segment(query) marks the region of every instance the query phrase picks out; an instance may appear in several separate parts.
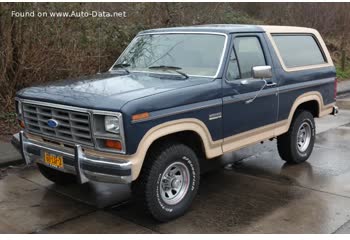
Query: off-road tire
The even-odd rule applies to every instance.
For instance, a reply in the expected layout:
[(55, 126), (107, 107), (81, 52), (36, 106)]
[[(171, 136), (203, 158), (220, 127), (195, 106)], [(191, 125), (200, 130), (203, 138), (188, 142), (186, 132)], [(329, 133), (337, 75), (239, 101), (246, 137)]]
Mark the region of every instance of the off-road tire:
[(46, 166), (41, 164), (37, 164), (39, 170), (41, 174), (49, 180), (59, 185), (66, 185), (70, 184), (77, 183), (77, 179), (75, 175), (59, 171)]
[[(290, 127), (287, 133), (277, 137), (277, 145), (279, 154), (282, 159), (288, 163), (297, 164), (301, 163), (307, 160), (310, 156), (312, 152), (315, 140), (315, 124), (313, 115), (309, 111), (303, 110), (297, 110), (294, 116)], [(298, 147), (298, 136), (297, 136), (299, 129), (303, 123), (307, 123), (311, 128), (311, 138), (308, 147), (304, 151), (300, 151)]]
[[(146, 158), (141, 171), (140, 175), (137, 180), (132, 183), (132, 187), (133, 197), (137, 203), (143, 204), (144, 210), (153, 216), (153, 218), (161, 222), (165, 222), (183, 215), (188, 210), (196, 195), (199, 186), (200, 174), (199, 160), (195, 152), (189, 146), (176, 142), (165, 142), (159, 144), (151, 149)], [(182, 198), (178, 203), (169, 205), (161, 198), (161, 183), (162, 175), (170, 165), (178, 162), (182, 163), (189, 171), (189, 185)]]

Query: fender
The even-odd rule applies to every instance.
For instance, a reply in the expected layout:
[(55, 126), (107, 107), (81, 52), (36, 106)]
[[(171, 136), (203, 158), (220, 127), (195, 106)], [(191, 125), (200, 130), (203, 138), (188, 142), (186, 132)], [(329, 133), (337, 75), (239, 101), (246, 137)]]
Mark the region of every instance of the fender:
[(197, 119), (193, 118), (186, 118), (167, 122), (154, 127), (149, 130), (144, 136), (141, 141), (137, 150), (134, 157), (137, 161), (133, 163), (133, 176), (135, 172), (136, 176), (140, 172), (143, 161), (149, 148), (153, 142), (162, 137), (174, 133), (185, 131), (191, 131), (195, 132), (199, 135), (202, 140), (203, 145), (205, 150), (206, 157), (211, 158), (223, 154), (221, 146), (222, 140), (214, 141), (212, 139), (208, 129), (203, 122)]

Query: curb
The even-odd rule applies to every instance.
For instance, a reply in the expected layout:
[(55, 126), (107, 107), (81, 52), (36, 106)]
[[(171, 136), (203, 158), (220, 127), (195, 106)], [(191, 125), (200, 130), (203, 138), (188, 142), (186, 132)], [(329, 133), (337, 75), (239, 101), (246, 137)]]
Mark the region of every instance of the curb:
[(346, 90), (337, 91), (337, 95), (345, 95), (350, 93), (350, 89), (344, 89)]
[[(14, 153), (12, 157), (12, 153), (8, 158), (10, 160), (6, 160), (0, 159), (0, 168), (3, 168), (11, 166), (23, 164), (24, 162), (20, 154)], [(14, 148), (13, 151), (18, 151), (19, 147), (19, 143), (20, 142), (16, 141), (15, 134), (11, 140), (11, 143)], [(7, 144), (9, 143), (4, 143)]]
[(346, 98), (342, 99), (338, 99), (337, 102), (337, 106), (341, 109), (350, 110), (350, 100), (349, 98)]
[(19, 133), (17, 133), (13, 135), (11, 139), (11, 143), (19, 152), (20, 150), (20, 146), (19, 137)]
[(11, 160), (7, 162), (4, 162), (0, 163), (0, 168), (4, 168), (8, 167), (13, 166), (24, 164), (24, 163), (23, 159), (19, 159), (21, 160)]
[(337, 90), (337, 94), (341, 95), (345, 94), (350, 93), (350, 80), (345, 80), (338, 82)]

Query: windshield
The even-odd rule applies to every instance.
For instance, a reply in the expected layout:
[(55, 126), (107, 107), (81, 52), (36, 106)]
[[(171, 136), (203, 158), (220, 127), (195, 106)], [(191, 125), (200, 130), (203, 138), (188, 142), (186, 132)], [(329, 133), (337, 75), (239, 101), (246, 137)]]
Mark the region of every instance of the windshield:
[(225, 35), (209, 34), (193, 34), (173, 33), (171, 34), (149, 34), (136, 37), (115, 64), (113, 67), (122, 66), (130, 71), (146, 71), (153, 72), (158, 71), (174, 73), (168, 69), (181, 69), (181, 72), (193, 76), (203, 76), (214, 77), (218, 69), (223, 52), (225, 41)]

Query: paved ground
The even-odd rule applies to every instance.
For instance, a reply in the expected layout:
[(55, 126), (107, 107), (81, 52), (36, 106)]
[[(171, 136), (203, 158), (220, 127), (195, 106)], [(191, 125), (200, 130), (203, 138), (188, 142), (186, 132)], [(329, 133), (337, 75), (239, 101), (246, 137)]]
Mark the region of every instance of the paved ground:
[(22, 158), (18, 151), (14, 148), (10, 142), (4, 142), (0, 141), (0, 167), (17, 164), (23, 162)]
[(129, 186), (91, 183), (66, 187), (56, 186), (41, 176), (34, 167), (25, 168), (21, 166), (4, 169), (0, 172), (0, 233), (172, 233), (350, 233), (350, 147), (350, 111), (344, 111), (337, 117), (330, 116), (317, 121), (318, 134), (315, 149), (309, 161), (300, 165), (288, 165), (279, 159), (274, 141), (244, 149), (232, 154), (228, 154), (219, 159), (222, 162), (234, 162), (234, 164), (208, 172), (202, 176), (199, 194), (189, 212), (184, 216), (169, 223), (161, 224), (155, 222), (147, 216), (132, 202), (128, 200), (130, 195)]

